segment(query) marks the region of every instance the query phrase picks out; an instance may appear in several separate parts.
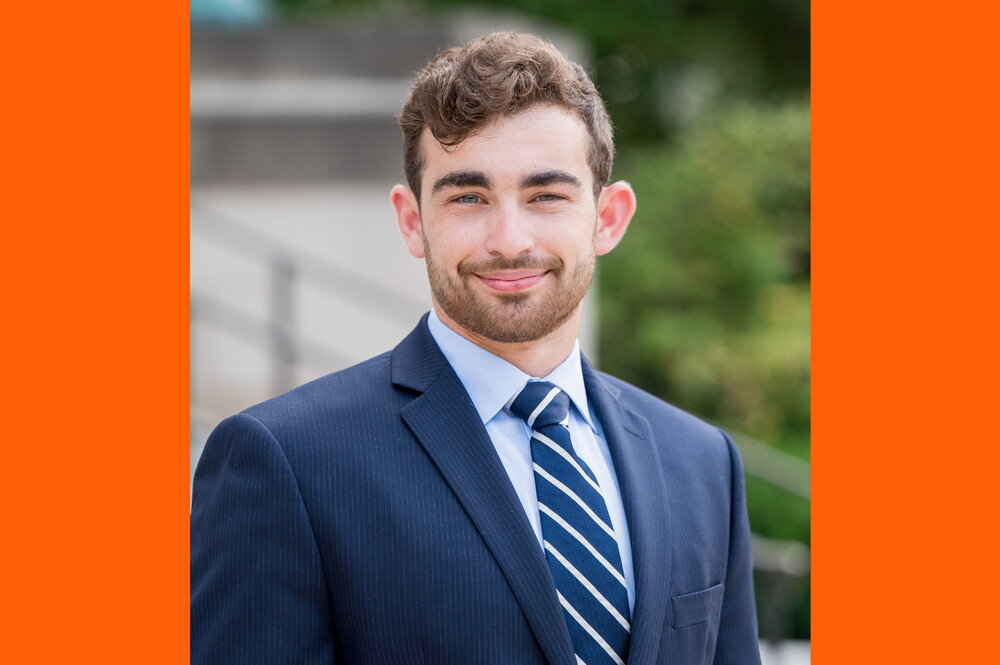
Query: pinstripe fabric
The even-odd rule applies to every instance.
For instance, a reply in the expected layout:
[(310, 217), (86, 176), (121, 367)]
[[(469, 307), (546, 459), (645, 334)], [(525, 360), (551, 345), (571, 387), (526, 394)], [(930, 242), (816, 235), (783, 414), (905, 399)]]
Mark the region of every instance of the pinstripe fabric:
[[(422, 323), (393, 352), (317, 380), (224, 421), (209, 439), (195, 475), (191, 525), (191, 665), (456, 665), (577, 665), (564, 613), (551, 586), (549, 565), (484, 427), (462, 385)], [(626, 508), (636, 572), (636, 593), (628, 665), (759, 665), (751, 581), (749, 536), (738, 453), (724, 433), (592, 367), (583, 361), (587, 395), (607, 437)]]
[(567, 424), (570, 399), (563, 391), (547, 381), (532, 381), (527, 383), (509, 403), (509, 411), (525, 420), (532, 430), (531, 449), (546, 557), (554, 580), (578, 661), (587, 665), (624, 665), (631, 629), (627, 593), (618, 546), (605, 502), (595, 476), (585, 462), (574, 453)]

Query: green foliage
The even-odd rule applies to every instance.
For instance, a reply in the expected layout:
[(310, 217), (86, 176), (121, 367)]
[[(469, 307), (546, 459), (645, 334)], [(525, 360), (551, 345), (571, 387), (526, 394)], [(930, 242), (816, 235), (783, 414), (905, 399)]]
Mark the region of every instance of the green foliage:
[(807, 456), (809, 416), (809, 113), (806, 101), (767, 106), (742, 103), (723, 109), (681, 131), (673, 144), (631, 149), (620, 155), (615, 177), (631, 181), (639, 200), (638, 212), (622, 244), (600, 262), (601, 367), (706, 418)]
[[(601, 367), (705, 418), (809, 459), (809, 107), (805, 100), (775, 104), (731, 103), (677, 131), (674, 142), (622, 149), (614, 177), (631, 181), (639, 201), (637, 213), (621, 245), (599, 262), (600, 358)], [(748, 508), (753, 531), (768, 538), (810, 542), (810, 503), (751, 476), (746, 479)], [(809, 635), (809, 582), (761, 572), (757, 576), (760, 628), (768, 637)]]
[(273, 0), (286, 17), (301, 20), (325, 20), (335, 15), (385, 20), (480, 8), (513, 10), (550, 21), (576, 33), (592, 50), (591, 70), (618, 128), (618, 145), (656, 141), (672, 135), (678, 121), (677, 88), (683, 88), (691, 77), (709, 73), (713, 85), (729, 97), (756, 99), (802, 91), (809, 85), (809, 36), (810, 4), (801, 0), (724, 0), (717, 2), (654, 0), (482, 0), (473, 3), (468, 0)]

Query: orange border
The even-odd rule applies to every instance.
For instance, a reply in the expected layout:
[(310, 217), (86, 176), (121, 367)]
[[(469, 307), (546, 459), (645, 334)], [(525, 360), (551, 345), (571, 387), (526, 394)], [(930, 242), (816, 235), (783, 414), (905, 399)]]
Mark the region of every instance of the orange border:
[(995, 553), (997, 440), (991, 417), (997, 410), (996, 308), (997, 212), (987, 199), (996, 188), (997, 121), (995, 100), (997, 8), (988, 3), (826, 3), (813, 3), (814, 331), (813, 657), (818, 665), (849, 663), (967, 663), (989, 661), (996, 613)]
[(4, 663), (182, 663), (187, 661), (187, 520), (188, 490), (187, 275), (188, 29), (186, 4), (101, 3), (19, 4), (5, 8), (4, 191), (6, 339), (4, 481), (5, 626)]

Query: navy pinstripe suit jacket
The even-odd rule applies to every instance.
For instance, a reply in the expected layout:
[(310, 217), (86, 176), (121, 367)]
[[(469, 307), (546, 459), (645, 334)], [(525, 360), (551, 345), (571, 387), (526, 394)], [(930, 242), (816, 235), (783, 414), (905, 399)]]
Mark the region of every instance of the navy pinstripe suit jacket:
[[(395, 350), (310, 383), (223, 421), (209, 439), (195, 475), (191, 529), (191, 663), (200, 664), (575, 665), (572, 646), (546, 562), (518, 499), (465, 390), (429, 334), (424, 320)], [(734, 445), (722, 431), (584, 363), (587, 393), (602, 423), (620, 483), (632, 541), (636, 589), (628, 665), (759, 664), (742, 468)]]

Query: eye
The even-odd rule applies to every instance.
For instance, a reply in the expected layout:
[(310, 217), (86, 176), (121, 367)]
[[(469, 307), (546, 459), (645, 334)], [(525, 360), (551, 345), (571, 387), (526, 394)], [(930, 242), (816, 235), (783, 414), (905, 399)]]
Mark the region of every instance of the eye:
[(480, 196), (476, 194), (469, 193), (467, 194), (463, 194), (459, 196), (452, 199), (452, 202), (464, 204), (475, 204), (483, 202), (483, 200)]
[(534, 197), (533, 201), (544, 202), (557, 201), (566, 199), (562, 196), (557, 194), (551, 193), (541, 193)]

